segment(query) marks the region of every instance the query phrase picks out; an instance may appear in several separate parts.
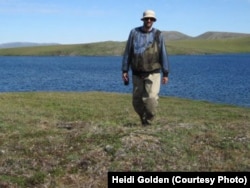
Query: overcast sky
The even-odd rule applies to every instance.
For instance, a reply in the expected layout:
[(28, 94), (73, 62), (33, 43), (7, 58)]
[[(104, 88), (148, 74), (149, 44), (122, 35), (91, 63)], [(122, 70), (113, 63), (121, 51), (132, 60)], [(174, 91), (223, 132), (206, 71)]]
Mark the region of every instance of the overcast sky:
[(151, 9), (155, 11), (158, 20), (153, 26), (164, 31), (178, 31), (191, 36), (197, 36), (208, 31), (216, 31), (246, 33), (250, 33), (250, 0), (90, 0), (0, 0), (0, 43), (19, 42), (53, 43), (70, 44), (87, 43), (112, 40), (113, 41), (123, 41), (127, 40), (129, 32), (132, 28), (142, 25), (141, 18), (144, 10)]

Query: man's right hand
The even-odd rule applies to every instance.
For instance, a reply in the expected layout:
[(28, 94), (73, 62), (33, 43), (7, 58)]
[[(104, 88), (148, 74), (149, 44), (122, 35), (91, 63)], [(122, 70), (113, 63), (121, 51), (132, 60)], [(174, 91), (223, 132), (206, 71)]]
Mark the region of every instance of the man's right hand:
[(122, 73), (122, 77), (124, 84), (124, 85), (128, 85), (129, 83), (129, 77), (128, 73)]
[(129, 77), (128, 73), (122, 73), (122, 78), (125, 83), (126, 80), (127, 82)]

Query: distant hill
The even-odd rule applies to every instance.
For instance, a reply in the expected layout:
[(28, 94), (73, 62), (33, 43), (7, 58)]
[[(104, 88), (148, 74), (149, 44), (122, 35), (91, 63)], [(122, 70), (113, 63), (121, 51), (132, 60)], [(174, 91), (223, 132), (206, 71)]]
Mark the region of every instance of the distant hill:
[[(250, 34), (241, 33), (223, 32), (207, 32), (195, 37), (192, 37), (176, 31), (162, 31), (166, 39), (166, 43), (169, 54), (173, 54), (177, 55), (184, 54), (213, 54), (236, 53), (250, 53)], [(77, 44), (70, 44), (66, 45), (60, 44), (42, 43), (44, 44), (34, 43), (8, 43), (0, 45), (0, 56), (66, 56), (101, 56), (105, 55), (110, 56), (119, 56), (123, 54), (125, 47), (126, 41), (121, 42), (115, 41), (106, 41), (102, 42), (89, 43)]]
[(211, 32), (213, 31), (206, 32), (202, 34), (195, 37), (190, 36), (177, 31), (162, 31), (164, 36), (167, 41), (181, 40), (196, 39), (212, 39), (210, 40), (217, 39), (226, 39), (233, 38), (246, 37), (250, 37), (250, 34), (243, 33), (225, 32)]
[(177, 31), (162, 31), (162, 32), (164, 36), (167, 41), (178, 40), (180, 40), (191, 39), (192, 37)]
[(14, 42), (10, 43), (4, 43), (0, 44), (0, 48), (12, 48), (25, 47), (40, 46), (45, 46), (60, 45), (57, 43), (40, 43), (24, 42)]
[(194, 38), (199, 39), (226, 39), (231, 38), (246, 37), (250, 37), (250, 34), (241, 33), (225, 32), (206, 32)]
[[(162, 31), (162, 32), (164, 36), (167, 41), (183, 40), (196, 39), (212, 39), (210, 40), (217, 39), (224, 39), (233, 38), (246, 37), (250, 37), (250, 34), (243, 33), (225, 32), (217, 32), (209, 31), (195, 37), (193, 37), (177, 31)], [(11, 43), (4, 43), (0, 44), (0, 48), (16, 48), (23, 47), (42, 46), (47, 46), (62, 45), (58, 43), (42, 43), (24, 42), (13, 42)]]

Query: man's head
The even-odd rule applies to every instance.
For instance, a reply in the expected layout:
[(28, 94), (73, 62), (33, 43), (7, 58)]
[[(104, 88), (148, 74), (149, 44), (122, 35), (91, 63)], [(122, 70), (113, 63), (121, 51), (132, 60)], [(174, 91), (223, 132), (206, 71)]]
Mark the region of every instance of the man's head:
[(144, 22), (143, 25), (144, 27), (148, 29), (152, 27), (154, 21), (155, 22), (157, 20), (155, 14), (155, 12), (151, 10), (147, 10), (143, 12), (143, 17), (140, 19)]

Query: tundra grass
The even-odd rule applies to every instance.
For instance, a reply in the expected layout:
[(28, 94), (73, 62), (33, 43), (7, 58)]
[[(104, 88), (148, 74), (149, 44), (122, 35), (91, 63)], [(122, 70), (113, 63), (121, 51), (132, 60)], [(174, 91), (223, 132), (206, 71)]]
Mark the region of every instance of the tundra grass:
[(107, 187), (107, 171), (114, 171), (250, 171), (250, 109), (229, 105), (215, 104), (203, 101), (194, 101), (185, 99), (169, 97), (160, 97), (159, 101), (158, 114), (153, 125), (145, 127), (141, 126), (138, 117), (135, 113), (131, 104), (131, 94), (126, 94), (95, 92), (64, 92), (26, 92), (22, 93), (0, 93), (0, 187)]
[(109, 41), (111, 42), (100, 42), (96, 43), (80, 44), (64, 45), (42, 46), (30, 47), (12, 48), (0, 49), (0, 55), (9, 56), (86, 56), (84, 55), (93, 56), (108, 56), (121, 55), (123, 52), (125, 47), (125, 43), (123, 42), (115, 42)]
[[(14, 48), (0, 49), (0, 55), (5, 56), (119, 56), (123, 54), (125, 47), (126, 42), (105, 41), (107, 42), (103, 42), (84, 44), (61, 45), (49, 46), (25, 47), (18, 48)], [(172, 41), (166, 41), (167, 48), (169, 55), (192, 54), (215, 54), (238, 53), (250, 53), (250, 37), (243, 37), (241, 38), (219, 39), (212, 39), (208, 40), (202, 39), (178, 40)]]
[(220, 54), (241, 53), (249, 53), (250, 51), (250, 37), (244, 37), (240, 38), (220, 39), (207, 40), (203, 39), (186, 40), (172, 41), (167, 42), (170, 55), (171, 54)]

